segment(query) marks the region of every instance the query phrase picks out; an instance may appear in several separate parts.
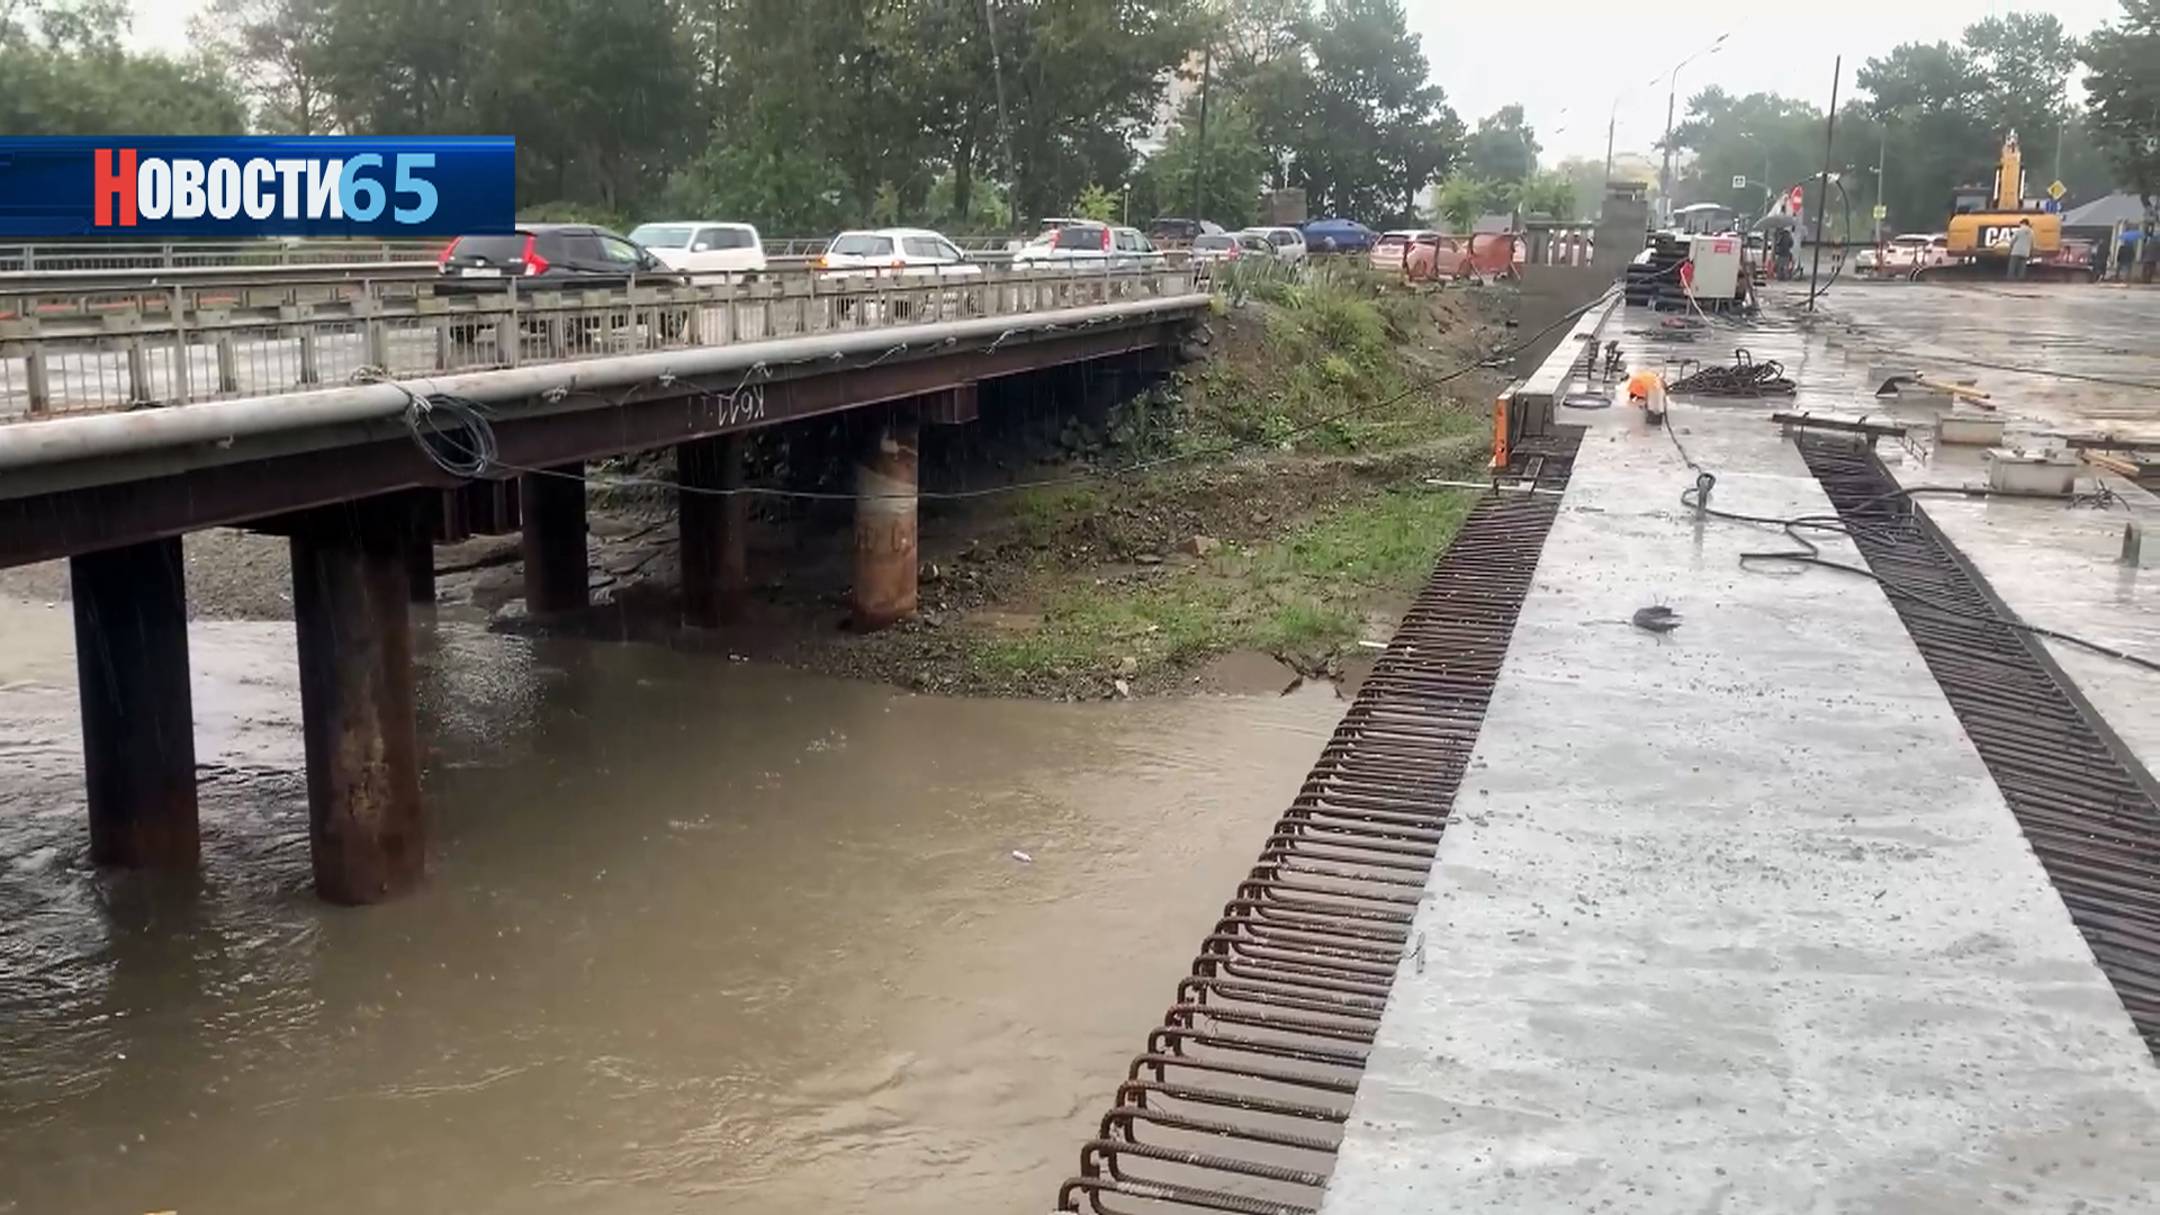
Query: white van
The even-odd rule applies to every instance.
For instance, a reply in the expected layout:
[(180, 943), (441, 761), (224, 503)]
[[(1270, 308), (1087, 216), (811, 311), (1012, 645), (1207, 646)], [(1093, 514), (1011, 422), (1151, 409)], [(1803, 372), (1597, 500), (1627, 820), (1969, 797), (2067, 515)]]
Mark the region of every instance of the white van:
[(1307, 247), (1303, 234), (1297, 228), (1280, 226), (1255, 226), (1241, 230), (1245, 233), (1261, 237), (1272, 246), (1278, 259), (1289, 264), (1299, 264), (1307, 259)]
[(668, 267), (701, 276), (746, 276), (765, 273), (767, 264), (760, 233), (750, 224), (716, 221), (660, 221), (638, 225), (629, 234), (631, 240), (649, 250)]

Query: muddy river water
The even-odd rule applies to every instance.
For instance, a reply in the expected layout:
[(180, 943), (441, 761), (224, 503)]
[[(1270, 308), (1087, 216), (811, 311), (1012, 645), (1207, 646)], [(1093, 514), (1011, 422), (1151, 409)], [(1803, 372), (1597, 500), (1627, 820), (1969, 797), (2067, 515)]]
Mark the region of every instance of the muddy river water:
[(1342, 707), (1325, 686), (1279, 697), (1069, 705), (936, 699), (652, 647), (506, 638), (463, 625), (422, 625), (420, 689), (433, 875), (420, 895), (370, 910), (329, 909), (310, 893), (293, 639), (288, 625), (197, 621), (191, 635), (206, 861), (199, 882), (105, 876), (88, 869), (68, 606), (0, 602), (0, 1212), (465, 1212), (1006, 1212), (1043, 1210), (1209, 923)]

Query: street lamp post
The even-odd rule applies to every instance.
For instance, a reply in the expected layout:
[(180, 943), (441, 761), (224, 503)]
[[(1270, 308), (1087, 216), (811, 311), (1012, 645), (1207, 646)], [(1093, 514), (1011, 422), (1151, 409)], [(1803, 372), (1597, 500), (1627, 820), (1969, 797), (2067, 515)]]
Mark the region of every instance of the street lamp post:
[(1602, 204), (1606, 193), (1610, 190), (1617, 114), (1620, 95), (1616, 94), (1608, 117), (1608, 135), (1603, 176), (1599, 184), (1600, 196), (1599, 214), (1602, 219)]
[(1709, 45), (1689, 55), (1674, 65), (1668, 76), (1668, 106), (1663, 143), (1663, 156), (1659, 180), (1660, 194), (1660, 208), (1665, 219), (1669, 221), (1671, 210), (1671, 180), (1672, 154), (1671, 139), (1676, 97), (1678, 72), (1695, 59), (1718, 51), (1730, 36), (1729, 32), (1720, 35)]
[(1884, 201), (1884, 190), (1886, 166), (1887, 119), (1879, 127), (1878, 167), (1876, 177), (1877, 194), (1874, 215), (1874, 242), (1879, 248), (1883, 242), (1883, 224), (1886, 213), (1886, 205)]

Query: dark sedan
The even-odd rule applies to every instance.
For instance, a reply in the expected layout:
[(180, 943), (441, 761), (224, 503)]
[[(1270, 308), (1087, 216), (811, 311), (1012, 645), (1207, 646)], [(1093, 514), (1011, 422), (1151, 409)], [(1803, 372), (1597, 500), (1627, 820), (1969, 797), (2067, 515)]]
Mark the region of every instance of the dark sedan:
[(592, 224), (522, 224), (508, 234), (461, 236), (449, 243), (438, 260), (442, 277), (437, 293), (476, 293), (506, 290), (509, 279), (517, 279), (520, 289), (624, 285), (631, 281), (688, 282), (688, 275), (670, 269), (648, 250), (609, 230)]

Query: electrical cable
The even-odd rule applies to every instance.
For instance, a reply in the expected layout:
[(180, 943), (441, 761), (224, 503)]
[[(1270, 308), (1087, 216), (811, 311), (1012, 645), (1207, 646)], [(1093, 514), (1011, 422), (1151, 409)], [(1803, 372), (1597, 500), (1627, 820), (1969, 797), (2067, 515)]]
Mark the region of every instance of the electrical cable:
[[(1840, 245), (1833, 263), (1831, 276), (1818, 286), (1812, 286), (1803, 306), (1811, 306), (1831, 289), (1840, 276), (1846, 260), (1844, 247)], [(1829, 181), (1838, 191), (1843, 211), (1843, 227), (1848, 236), (1851, 231), (1851, 205), (1850, 198), (1839, 178), (1832, 176)], [(1827, 205), (1827, 199), (1821, 200), (1820, 205)]]
[[(1774, 359), (1757, 363), (1747, 348), (1739, 347), (1734, 350), (1734, 362), (1729, 365), (1706, 365), (1694, 359), (1682, 359), (1678, 369), (1684, 374), (1666, 386), (1669, 393), (1734, 397), (1760, 397), (1772, 395), (1793, 395), (1798, 386), (1784, 374), (1784, 366)], [(1696, 369), (1691, 374), (1687, 370), (1691, 365)]]
[[(2005, 605), (2000, 612), (1976, 612), (1949, 604), (1897, 583), (1870, 568), (1848, 564), (1823, 556), (1821, 546), (1801, 533), (1812, 530), (1856, 538), (1868, 537), (1889, 543), (1895, 538), (1877, 528), (1852, 523), (1841, 515), (1807, 515), (1784, 518), (1743, 514), (1709, 507), (1706, 498), (1714, 477), (1694, 463), (1681, 447), (1682, 458), (1698, 473), (1697, 484), (1681, 493), (1682, 504), (1699, 515), (1734, 523), (1778, 527), (1801, 547), (1795, 549), (1746, 551), (1737, 556), (1744, 569), (1760, 561), (1819, 567), (1867, 578), (1882, 588), (1885, 593), (1951, 617), (1982, 623), (1999, 623), (2023, 633), (2058, 641), (2159, 674), (2160, 661), (2078, 636), (2024, 621)], [(1917, 486), (1896, 489), (1868, 498), (1850, 508), (1855, 514), (1889, 500), (1932, 494), (1987, 497), (1996, 495), (1990, 490), (1952, 486)], [(2070, 495), (2067, 500), (2077, 505), (2080, 496)], [(1672, 435), (1669, 414), (1665, 428)], [(1680, 447), (1676, 433), (1672, 442)]]

